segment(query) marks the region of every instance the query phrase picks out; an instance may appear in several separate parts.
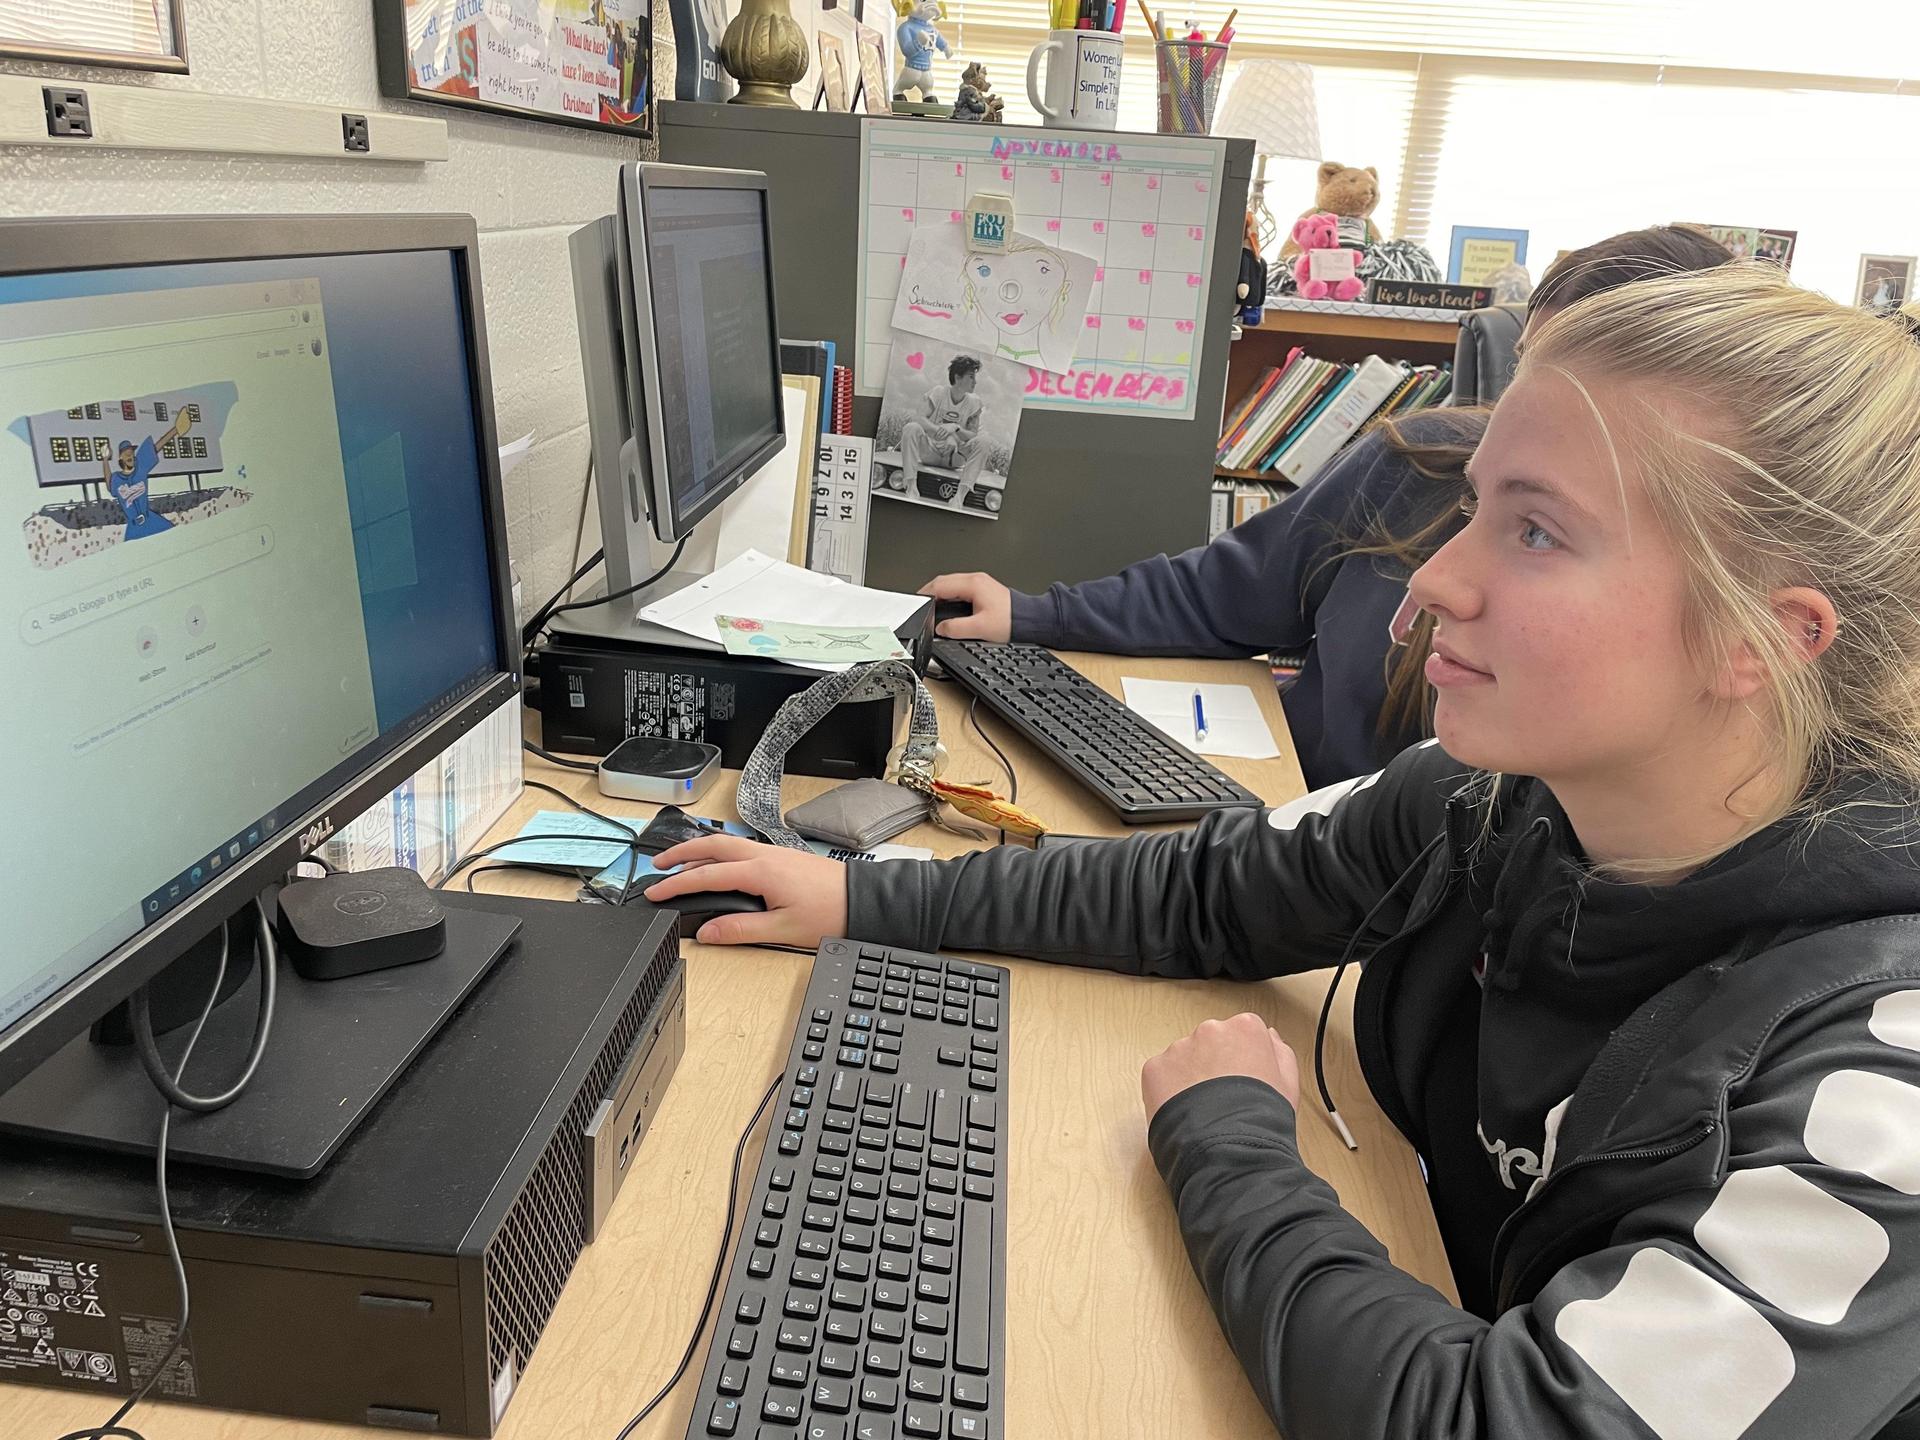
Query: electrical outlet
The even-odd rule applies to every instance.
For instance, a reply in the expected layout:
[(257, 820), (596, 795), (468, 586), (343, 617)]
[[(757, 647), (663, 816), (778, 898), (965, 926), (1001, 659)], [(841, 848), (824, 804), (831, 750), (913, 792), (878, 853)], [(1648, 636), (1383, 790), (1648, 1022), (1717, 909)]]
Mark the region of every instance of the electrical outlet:
[(87, 93), (85, 89), (48, 86), (43, 88), (43, 98), (46, 114), (47, 134), (53, 138), (90, 138), (93, 134)]
[(367, 118), (363, 115), (347, 113), (341, 115), (344, 147), (347, 152), (366, 153), (370, 151), (370, 144)]

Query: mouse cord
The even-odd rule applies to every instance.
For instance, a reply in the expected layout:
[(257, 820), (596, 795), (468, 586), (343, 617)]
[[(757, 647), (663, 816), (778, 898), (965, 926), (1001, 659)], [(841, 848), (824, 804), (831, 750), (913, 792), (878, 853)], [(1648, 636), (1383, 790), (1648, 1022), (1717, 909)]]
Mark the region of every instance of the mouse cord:
[(742, 1159), (749, 1139), (780, 1087), (785, 1075), (784, 1068), (773, 1079), (739, 1137), (733, 1155), (726, 1214), (719, 1247), (696, 1325), (676, 1368), (665, 1384), (627, 1423), (615, 1440), (627, 1440), (652, 1411), (669, 1395), (685, 1375), (708, 1324), (721, 1283), (730, 1242), (734, 1234)]

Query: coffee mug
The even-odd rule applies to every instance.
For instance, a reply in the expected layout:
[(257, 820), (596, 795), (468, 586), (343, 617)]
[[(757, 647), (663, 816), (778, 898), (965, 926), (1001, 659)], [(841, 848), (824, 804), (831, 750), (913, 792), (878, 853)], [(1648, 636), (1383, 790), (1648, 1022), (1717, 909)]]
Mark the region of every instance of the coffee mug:
[[(1094, 30), (1053, 30), (1048, 40), (1030, 52), (1027, 75), (1029, 98), (1048, 126), (1112, 131), (1117, 126), (1123, 46), (1120, 34)], [(1044, 87), (1038, 77), (1043, 62), (1048, 70)]]

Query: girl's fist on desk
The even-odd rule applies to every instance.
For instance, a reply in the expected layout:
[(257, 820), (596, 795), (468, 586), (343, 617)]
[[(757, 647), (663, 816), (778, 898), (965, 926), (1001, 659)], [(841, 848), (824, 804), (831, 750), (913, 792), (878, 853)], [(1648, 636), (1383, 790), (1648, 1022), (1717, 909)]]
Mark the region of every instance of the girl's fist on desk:
[(1180, 1092), (1205, 1081), (1230, 1075), (1243, 1075), (1268, 1083), (1297, 1108), (1299, 1097), (1299, 1069), (1293, 1050), (1257, 1014), (1243, 1013), (1226, 1020), (1209, 1020), (1147, 1062), (1142, 1072), (1142, 1097), (1149, 1124), (1162, 1105)]
[(821, 856), (732, 836), (711, 836), (674, 846), (655, 857), (656, 868), (678, 870), (646, 889), (645, 898), (657, 901), (680, 895), (734, 890), (757, 896), (765, 901), (765, 912), (719, 915), (703, 924), (694, 938), (705, 944), (784, 944), (812, 950), (823, 937), (844, 935), (847, 919), (845, 865)]

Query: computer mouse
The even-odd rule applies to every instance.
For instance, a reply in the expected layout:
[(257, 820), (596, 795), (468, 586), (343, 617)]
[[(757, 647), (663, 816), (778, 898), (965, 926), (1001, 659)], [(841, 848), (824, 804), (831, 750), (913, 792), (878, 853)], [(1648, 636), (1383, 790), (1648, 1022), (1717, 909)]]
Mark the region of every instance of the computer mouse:
[(682, 935), (693, 935), (707, 921), (720, 915), (764, 912), (767, 906), (761, 897), (743, 892), (724, 891), (686, 893), (659, 900), (648, 901), (658, 907), (676, 911), (683, 919)]
[(974, 611), (971, 603), (963, 600), (943, 600), (935, 600), (934, 609), (934, 619), (936, 628), (945, 621), (970, 617)]

